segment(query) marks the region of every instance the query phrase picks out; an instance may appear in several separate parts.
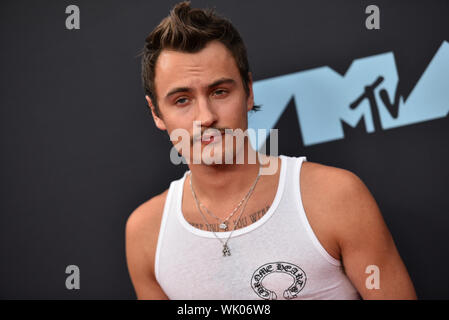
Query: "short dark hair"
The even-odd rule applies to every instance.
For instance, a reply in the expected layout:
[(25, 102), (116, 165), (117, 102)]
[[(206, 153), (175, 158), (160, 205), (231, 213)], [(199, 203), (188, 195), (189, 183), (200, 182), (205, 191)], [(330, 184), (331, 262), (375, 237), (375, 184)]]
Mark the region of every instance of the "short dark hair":
[[(142, 78), (142, 82), (145, 94), (150, 97), (155, 108), (156, 115), (160, 116), (154, 82), (156, 61), (159, 55), (163, 49), (169, 49), (183, 52), (194, 53), (199, 51), (205, 47), (210, 41), (217, 40), (224, 44), (232, 54), (235, 60), (243, 81), (245, 91), (248, 96), (249, 92), (249, 66), (246, 48), (241, 37), (230, 21), (217, 15), (213, 9), (195, 9), (190, 7), (190, 1), (184, 1), (175, 5), (168, 16), (162, 20), (158, 26), (146, 37), (144, 47), (141, 54)], [(255, 105), (252, 110), (257, 111), (260, 107)]]

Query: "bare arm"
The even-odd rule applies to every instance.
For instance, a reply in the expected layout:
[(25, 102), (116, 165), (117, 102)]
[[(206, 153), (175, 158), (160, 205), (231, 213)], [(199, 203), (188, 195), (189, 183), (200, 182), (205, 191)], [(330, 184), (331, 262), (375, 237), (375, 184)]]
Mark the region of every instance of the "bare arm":
[[(363, 299), (417, 299), (415, 290), (406, 268), (398, 252), (393, 239), (382, 217), (381, 213), (375, 200), (366, 186), (356, 175), (346, 170), (340, 170), (336, 180), (339, 187), (335, 195), (333, 204), (336, 209), (338, 222), (335, 223), (337, 239), (340, 249), (345, 272), (360, 293)], [(367, 289), (367, 278), (374, 275), (374, 271), (365, 272), (368, 266), (378, 267), (379, 275), (379, 288)], [(373, 277), (371, 284), (375, 284)]]
[(161, 288), (155, 277), (154, 268), (155, 256), (156, 248), (163, 208), (165, 202), (166, 192), (148, 201), (137, 208), (130, 216), (127, 221), (126, 228), (126, 257), (129, 272), (138, 300), (163, 300), (168, 298)]

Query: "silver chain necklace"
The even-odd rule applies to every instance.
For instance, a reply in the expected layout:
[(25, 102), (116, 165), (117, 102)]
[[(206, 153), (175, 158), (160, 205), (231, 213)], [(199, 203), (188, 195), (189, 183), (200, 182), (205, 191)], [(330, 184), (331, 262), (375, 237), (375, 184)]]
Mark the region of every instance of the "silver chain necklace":
[[(237, 221), (234, 222), (234, 226), (227, 239), (224, 243), (221, 238), (219, 238), (208, 222), (202, 211), (200, 207), (200, 203), (193, 188), (192, 183), (192, 175), (190, 172), (190, 179), (189, 177), (190, 186), (196, 205), (202, 217), (202, 218), (206, 224), (223, 246), (222, 253), (223, 251), (223, 256), (230, 256), (231, 252), (228, 245), (228, 241), (230, 240), (231, 236), (240, 220), (240, 218), (242, 215), (246, 206), (247, 202), (255, 187), (260, 177), (260, 168), (257, 176), (253, 184), (242, 202), (244, 202), (242, 209), (238, 217)], [(238, 208), (240, 205), (236, 207)]]
[(198, 200), (199, 205), (206, 210), (207, 213), (214, 218), (219, 222), (219, 228), (223, 230), (227, 230), (228, 228), (228, 221), (237, 211), (245, 200), (246, 199), (249, 197), (250, 193), (248, 190), (248, 193), (244, 196), (240, 202), (234, 209), (228, 217), (224, 219), (221, 219), (215, 215), (203, 204)]

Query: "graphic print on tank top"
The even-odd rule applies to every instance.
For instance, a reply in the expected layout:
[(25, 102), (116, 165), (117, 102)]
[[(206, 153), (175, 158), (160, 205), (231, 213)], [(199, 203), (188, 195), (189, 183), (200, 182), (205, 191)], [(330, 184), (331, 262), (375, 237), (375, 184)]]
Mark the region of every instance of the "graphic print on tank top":
[[(251, 287), (258, 296), (266, 300), (277, 300), (280, 293), (269, 289), (275, 287), (270, 284), (276, 283), (278, 287), (280, 283), (285, 283), (285, 289), (282, 293), (283, 297), (288, 300), (296, 298), (306, 284), (307, 277), (304, 271), (299, 267), (293, 264), (286, 262), (271, 262), (273, 263), (268, 263), (261, 266), (255, 271), (251, 279)], [(284, 275), (279, 278), (279, 274)]]

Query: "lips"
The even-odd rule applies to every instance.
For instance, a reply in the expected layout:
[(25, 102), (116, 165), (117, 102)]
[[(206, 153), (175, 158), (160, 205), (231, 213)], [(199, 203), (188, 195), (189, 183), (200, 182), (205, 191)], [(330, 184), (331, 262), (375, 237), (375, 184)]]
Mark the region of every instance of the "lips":
[(215, 128), (208, 128), (203, 131), (199, 134), (194, 135), (192, 139), (192, 143), (194, 143), (194, 144), (199, 142), (204, 145), (206, 144), (221, 142), (225, 133), (225, 129), (219, 128), (221, 129)]
[(213, 133), (211, 134), (203, 134), (201, 138), (201, 142), (204, 144), (209, 144), (213, 142), (216, 142), (221, 140), (222, 134), (218, 133)]

